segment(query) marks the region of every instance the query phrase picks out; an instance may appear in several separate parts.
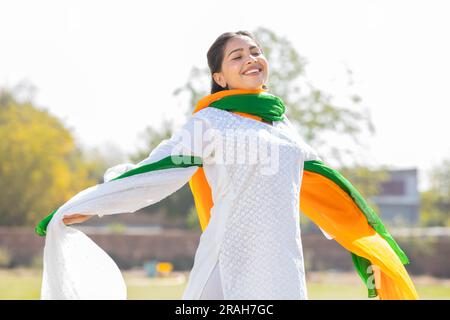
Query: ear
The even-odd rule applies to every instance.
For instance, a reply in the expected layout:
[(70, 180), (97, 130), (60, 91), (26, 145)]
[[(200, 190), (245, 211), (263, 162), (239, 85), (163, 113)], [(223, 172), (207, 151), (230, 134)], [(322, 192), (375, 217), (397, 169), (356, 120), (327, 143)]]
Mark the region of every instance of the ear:
[(227, 86), (227, 85), (222, 73), (214, 73), (213, 76), (214, 81), (219, 85), (224, 88)]

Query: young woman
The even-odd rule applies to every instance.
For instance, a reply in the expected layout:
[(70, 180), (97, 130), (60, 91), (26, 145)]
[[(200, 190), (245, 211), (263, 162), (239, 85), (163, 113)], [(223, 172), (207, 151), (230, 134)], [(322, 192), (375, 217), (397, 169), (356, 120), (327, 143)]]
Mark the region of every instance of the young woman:
[(96, 215), (132, 212), (161, 200), (189, 182), (203, 231), (183, 299), (307, 299), (307, 295), (299, 216), (299, 208), (319, 226), (326, 237), (335, 240), (351, 252), (355, 267), (367, 286), (371, 297), (379, 295), (381, 299), (418, 299), (417, 293), (403, 265), (409, 262), (407, 257), (384, 227), (381, 221), (351, 184), (336, 171), (326, 166), (315, 151), (300, 137), (286, 116), (283, 100), (268, 92), (269, 64), (260, 45), (250, 32), (241, 31), (224, 33), (213, 44), (207, 54), (211, 77), (211, 94), (201, 99), (187, 123), (169, 139), (164, 141), (150, 153), (149, 157), (137, 164), (121, 164), (107, 170), (104, 183), (82, 191), (42, 221), (35, 230), (42, 235), (47, 235), (44, 256), (44, 274), (41, 298), (126, 298), (126, 289), (119, 270), (111, 259), (88, 238), (79, 231), (65, 225), (82, 222)]

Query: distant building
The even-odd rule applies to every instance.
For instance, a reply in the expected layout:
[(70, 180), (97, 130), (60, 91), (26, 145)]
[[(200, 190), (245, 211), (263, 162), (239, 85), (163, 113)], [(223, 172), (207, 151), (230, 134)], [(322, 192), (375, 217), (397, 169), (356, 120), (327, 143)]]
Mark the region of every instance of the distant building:
[[(413, 227), (419, 225), (420, 199), (420, 194), (418, 190), (418, 174), (417, 169), (396, 169), (387, 170), (390, 177), (387, 181), (381, 184), (380, 195), (369, 198), (377, 207), (376, 212), (387, 226), (398, 227)], [(320, 233), (319, 229), (315, 224), (311, 224), (308, 230), (316, 233)]]
[(418, 176), (417, 169), (387, 170), (391, 178), (382, 184), (380, 194), (371, 198), (374, 203), (378, 206), (378, 211), (383, 221), (393, 226), (413, 226), (419, 224), (419, 217), (420, 195), (418, 189)]

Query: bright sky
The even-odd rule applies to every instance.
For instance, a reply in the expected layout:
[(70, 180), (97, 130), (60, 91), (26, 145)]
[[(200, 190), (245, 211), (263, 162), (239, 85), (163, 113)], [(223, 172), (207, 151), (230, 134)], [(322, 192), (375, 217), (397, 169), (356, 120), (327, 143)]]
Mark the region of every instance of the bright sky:
[(36, 1), (0, 0), (0, 86), (13, 86), (23, 79), (37, 86), (35, 101), (62, 119), (86, 146), (98, 146), (110, 141), (126, 152), (133, 152), (142, 142), (138, 135), (147, 126), (158, 127), (164, 117), (181, 120), (185, 111), (172, 96), (172, 90), (186, 83), (191, 66), (206, 67), (206, 52), (214, 40), (223, 32), (254, 29), (263, 26), (290, 40), (300, 54), (308, 60), (307, 73), (316, 86), (341, 98), (347, 83), (346, 68), (352, 69), (355, 85), (352, 90), (362, 97), (364, 106), (369, 108), (376, 130), (376, 136), (367, 140), (366, 156), (373, 163), (390, 165), (396, 168), (418, 167), (422, 178), (426, 170), (450, 155), (450, 125), (449, 121), (450, 99), (450, 45), (448, 38), (450, 27), (448, 1), (317, 1), (264, 1), (121, 1)]

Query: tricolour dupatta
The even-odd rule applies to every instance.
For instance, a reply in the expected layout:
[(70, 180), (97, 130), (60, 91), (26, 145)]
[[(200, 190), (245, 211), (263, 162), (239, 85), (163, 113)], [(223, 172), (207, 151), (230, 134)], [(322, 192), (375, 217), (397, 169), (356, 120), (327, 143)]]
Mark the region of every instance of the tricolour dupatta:
[[(368, 288), (368, 297), (375, 297), (379, 295), (380, 299), (418, 299), (418, 295), (410, 278), (403, 264), (410, 263), (406, 255), (386, 229), (381, 220), (351, 183), (341, 175), (338, 171), (331, 168), (320, 160), (305, 161), (300, 196), (300, 210), (324, 231), (332, 236), (336, 241), (350, 252), (357, 272)], [(261, 122), (268, 112), (258, 115), (262, 111), (249, 107), (248, 101), (252, 98), (262, 97), (266, 98), (270, 96), (265, 90), (224, 90), (204, 97), (198, 103), (193, 113), (210, 106), (215, 107), (214, 102), (222, 101), (229, 97), (235, 98), (228, 108), (222, 103), (220, 108)], [(211, 189), (201, 166), (189, 181), (202, 231), (208, 224), (213, 203)], [(247, 98), (240, 104), (238, 100), (240, 95)], [(278, 106), (277, 99), (273, 105)], [(246, 106), (240, 109), (239, 105)], [(276, 114), (272, 119), (276, 119)]]
[[(76, 229), (64, 226), (61, 218), (67, 214), (82, 213), (93, 214), (97, 213), (114, 214), (124, 212), (132, 212), (156, 202), (178, 189), (189, 179), (189, 184), (193, 194), (201, 229), (205, 231), (210, 219), (210, 213), (213, 203), (211, 189), (203, 172), (202, 158), (186, 155), (168, 156), (155, 161), (150, 154), (149, 158), (137, 165), (112, 168), (114, 178), (82, 191), (41, 221), (36, 228), (36, 233), (42, 236), (47, 236), (44, 251), (44, 269), (43, 284), (41, 296), (47, 298), (122, 298), (126, 296), (126, 288), (119, 270), (112, 259), (87, 237)], [(419, 299), (413, 284), (403, 265), (409, 262), (407, 257), (386, 229), (378, 216), (367, 204), (359, 192), (337, 171), (318, 160), (305, 161), (300, 194), (300, 210), (324, 231), (351, 253), (352, 259), (358, 273), (368, 288), (370, 298), (379, 295), (380, 299)], [(214, 107), (229, 111), (259, 121), (280, 121), (284, 112), (284, 105), (281, 99), (262, 90), (226, 90), (205, 96), (198, 103), (193, 113), (207, 107)], [(95, 263), (101, 270), (91, 267), (91, 263)], [(46, 232), (48, 224), (51, 232)], [(59, 268), (62, 263), (66, 268)]]

